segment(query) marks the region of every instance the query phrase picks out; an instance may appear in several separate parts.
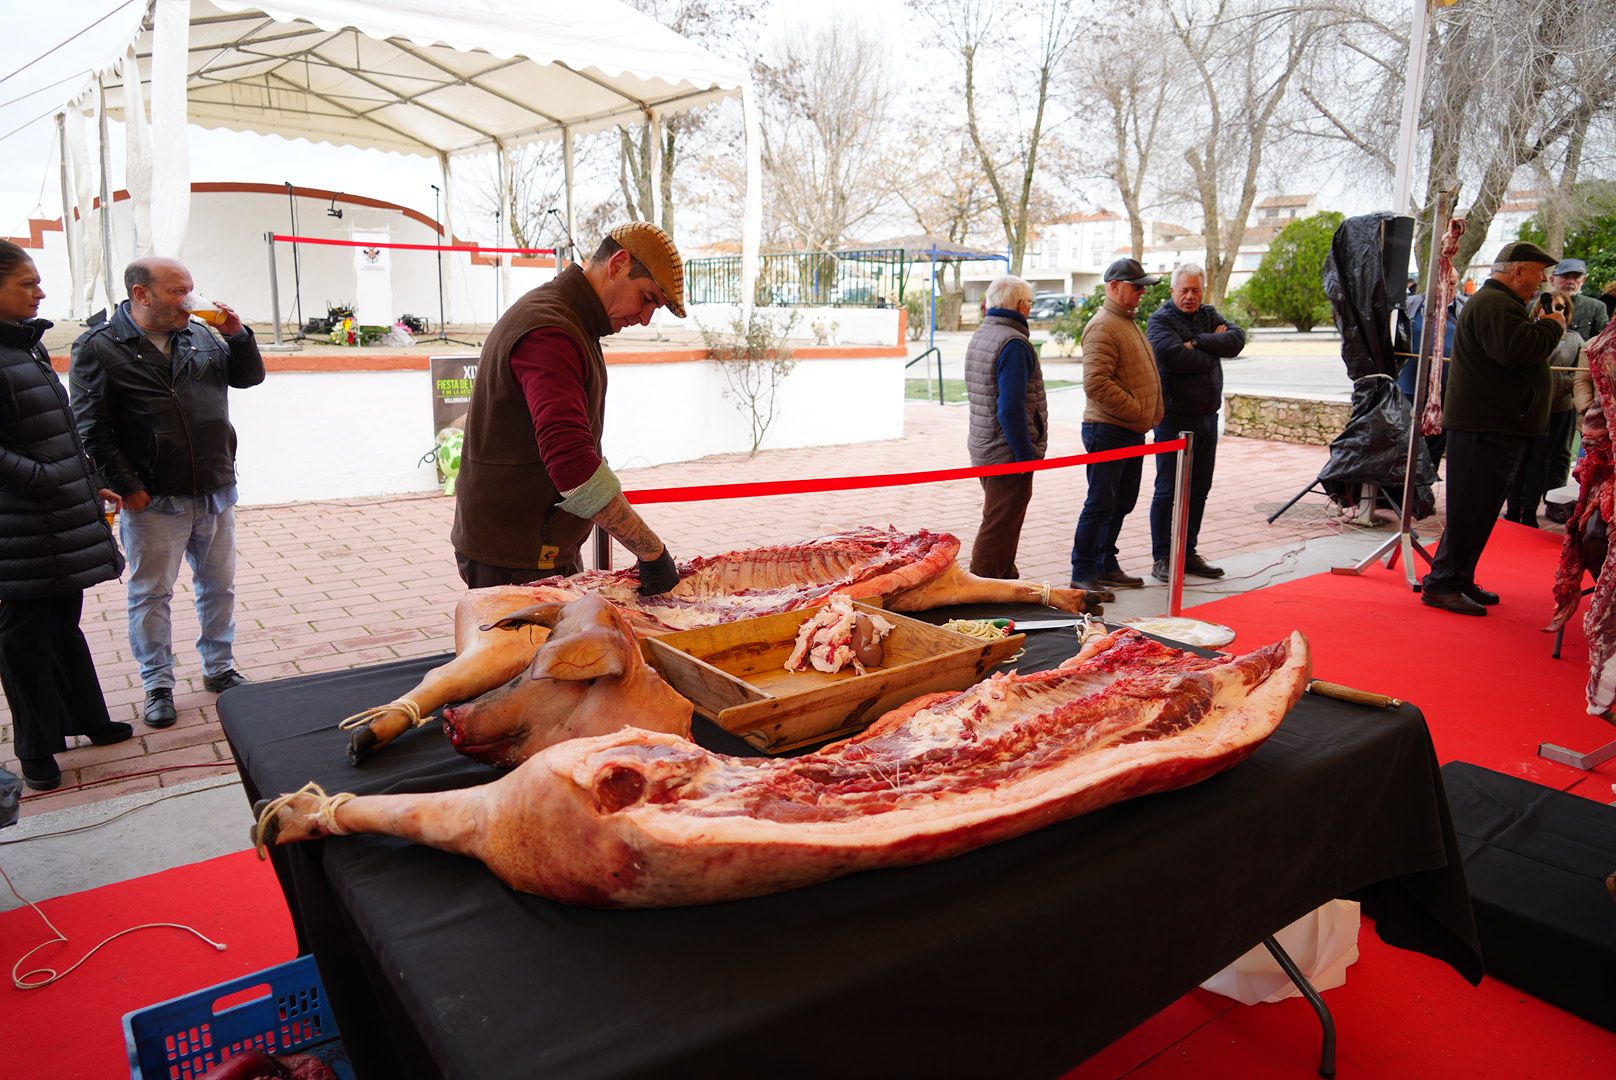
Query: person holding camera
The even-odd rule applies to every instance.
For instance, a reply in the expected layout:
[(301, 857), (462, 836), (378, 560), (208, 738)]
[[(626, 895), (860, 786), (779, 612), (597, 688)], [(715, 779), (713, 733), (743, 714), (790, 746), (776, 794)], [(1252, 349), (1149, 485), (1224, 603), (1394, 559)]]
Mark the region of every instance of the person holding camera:
[(1493, 264), (1490, 278), (1464, 306), (1456, 327), (1453, 362), (1443, 412), (1443, 426), (1448, 431), (1446, 510), (1447, 525), (1420, 594), (1423, 604), (1458, 614), (1481, 616), (1501, 598), (1475, 582), (1475, 571), (1514, 476), (1533, 438), (1547, 433), (1551, 390), (1549, 358), (1566, 329), (1565, 314), (1551, 309), (1534, 316), (1531, 306), (1556, 259), (1531, 243), (1520, 241), (1504, 245)]
[(102, 513), (102, 498), (116, 507), (119, 496), (105, 488), (76, 434), (67, 396), (40, 339), (52, 323), (36, 317), (44, 292), (33, 262), (18, 245), (0, 240), (0, 541), (5, 551), (0, 578), (0, 682), (12, 714), (15, 748), (27, 787), (43, 791), (59, 787), (62, 775), (54, 755), (67, 749), (66, 735), (85, 735), (97, 746), (129, 740), (134, 729), (110, 718), (89, 648), (79, 625), (85, 589), (118, 576), (125, 564)]
[(1570, 299), (1558, 290), (1539, 294), (1534, 306), (1534, 317), (1543, 318), (1548, 312), (1557, 312), (1571, 324), (1549, 358), (1552, 390), (1547, 432), (1531, 440), (1522, 463), (1509, 489), (1504, 512), (1505, 520), (1535, 528), (1539, 527), (1537, 513), (1547, 492), (1565, 483), (1570, 461), (1570, 448), (1579, 411), (1575, 408), (1574, 383), (1578, 367), (1586, 369), (1584, 337), (1575, 328), (1575, 318)]

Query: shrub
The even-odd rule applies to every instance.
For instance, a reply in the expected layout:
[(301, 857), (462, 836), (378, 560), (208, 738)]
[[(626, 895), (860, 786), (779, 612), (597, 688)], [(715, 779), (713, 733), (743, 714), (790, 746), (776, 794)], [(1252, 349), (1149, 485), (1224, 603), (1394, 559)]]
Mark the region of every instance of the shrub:
[(1345, 218), (1340, 212), (1326, 211), (1290, 223), (1276, 238), (1243, 291), (1252, 310), (1256, 313), (1275, 317), (1303, 332), (1331, 319), (1331, 308), (1323, 289), (1322, 273), (1334, 233)]

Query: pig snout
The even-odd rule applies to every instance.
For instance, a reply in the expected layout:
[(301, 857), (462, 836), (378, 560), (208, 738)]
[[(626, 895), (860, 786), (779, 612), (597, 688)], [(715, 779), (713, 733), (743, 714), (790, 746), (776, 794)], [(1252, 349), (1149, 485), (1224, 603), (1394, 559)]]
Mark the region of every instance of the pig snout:
[(578, 706), (582, 685), (562, 683), (547, 679), (532, 679), (524, 672), (505, 684), (463, 705), (443, 709), (444, 730), (455, 749), (465, 755), (489, 764), (508, 766), (517, 765), (548, 743), (550, 736)]

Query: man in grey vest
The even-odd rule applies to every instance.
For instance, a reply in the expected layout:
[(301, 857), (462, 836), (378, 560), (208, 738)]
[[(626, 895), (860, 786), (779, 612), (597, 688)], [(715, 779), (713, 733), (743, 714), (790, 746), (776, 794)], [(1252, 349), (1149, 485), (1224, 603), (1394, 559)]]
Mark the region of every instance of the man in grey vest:
[(614, 228), (586, 264), (567, 267), (551, 282), (524, 294), (498, 321), (483, 345), (469, 410), (451, 539), (463, 581), (471, 588), (520, 583), (581, 571), (580, 547), (596, 523), (637, 557), (642, 594), (666, 593), (680, 581), (668, 547), (629, 504), (601, 452), (607, 371), (599, 339), (633, 325), (645, 325), (660, 306), (683, 318), (683, 260), (669, 236), (652, 223), (636, 222)]
[[(1038, 355), (1030, 343), (1028, 319), (1034, 291), (1026, 280), (1006, 275), (993, 280), (986, 293), (986, 316), (967, 346), (964, 371), (970, 411), (968, 446), (973, 467), (1043, 459), (1047, 450), (1048, 426), (1044, 384)], [(983, 518), (971, 552), (970, 571), (980, 577), (1012, 579), (1020, 577), (1015, 561), (1022, 526), (1032, 491), (1031, 472), (979, 478), (984, 491)]]

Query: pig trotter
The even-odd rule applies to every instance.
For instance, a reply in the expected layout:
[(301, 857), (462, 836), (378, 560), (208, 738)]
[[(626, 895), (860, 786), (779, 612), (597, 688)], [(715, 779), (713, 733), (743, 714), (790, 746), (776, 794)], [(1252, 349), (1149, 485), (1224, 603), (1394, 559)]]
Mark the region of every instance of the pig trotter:
[(353, 731), (346, 755), (351, 765), (357, 766), (410, 728), (423, 726), (431, 717), (423, 717), (416, 703), (406, 698), (345, 718), (339, 725), (340, 729)]

